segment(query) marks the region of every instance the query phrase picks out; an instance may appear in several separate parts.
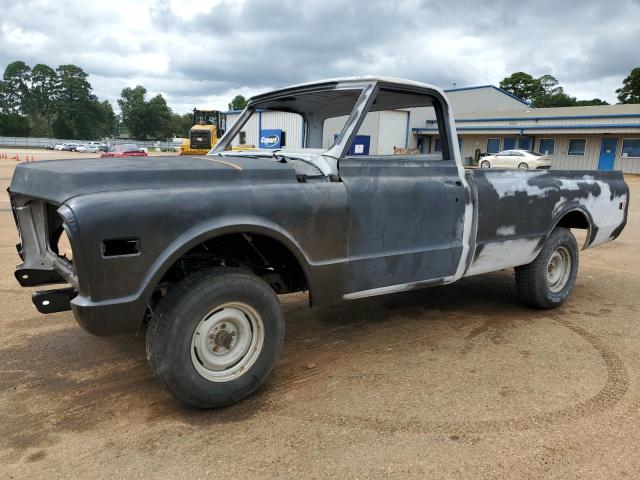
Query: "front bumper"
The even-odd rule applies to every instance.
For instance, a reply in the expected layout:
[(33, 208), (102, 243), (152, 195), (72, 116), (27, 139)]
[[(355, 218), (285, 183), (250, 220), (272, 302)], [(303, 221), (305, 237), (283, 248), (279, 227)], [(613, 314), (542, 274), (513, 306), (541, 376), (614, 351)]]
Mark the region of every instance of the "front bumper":
[[(71, 209), (66, 206), (57, 207), (42, 200), (19, 195), (11, 194), (11, 203), (20, 239), (17, 249), (23, 263), (17, 266), (14, 275), (19, 284), (24, 287), (30, 287), (55, 284), (67, 284), (65, 288), (32, 292), (32, 302), (39, 312), (45, 314), (72, 310), (77, 321), (84, 329), (95, 335), (101, 336), (139, 334), (147, 305), (143, 300), (135, 297), (126, 297), (100, 302), (93, 301), (88, 286), (78, 279), (76, 269), (79, 252), (73, 246), (73, 242), (78, 236), (76, 219)], [(71, 244), (71, 260), (59, 254), (58, 240), (61, 227), (66, 232)]]

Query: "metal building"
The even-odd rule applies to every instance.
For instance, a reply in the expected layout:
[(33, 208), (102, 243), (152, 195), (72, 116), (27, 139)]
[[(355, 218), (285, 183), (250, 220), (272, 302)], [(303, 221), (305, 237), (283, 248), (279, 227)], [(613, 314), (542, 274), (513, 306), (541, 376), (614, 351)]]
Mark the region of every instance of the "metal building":
[[(560, 169), (611, 170), (621, 170), (626, 173), (640, 173), (640, 104), (614, 105), (553, 108), (530, 108), (525, 110), (476, 112), (456, 115), (456, 125), (461, 147), (461, 154), (468, 159), (474, 157), (477, 150), (483, 153), (496, 153), (503, 150), (518, 149), (532, 150), (549, 155), (552, 160), (552, 168)], [(435, 152), (439, 147), (437, 132), (432, 124), (414, 130), (415, 136), (429, 138), (430, 152)]]
[[(640, 105), (620, 105), (553, 108), (533, 108), (522, 100), (492, 85), (446, 90), (455, 116), (461, 154), (466, 163), (472, 165), (478, 154), (491, 153), (511, 149), (533, 150), (550, 155), (553, 169), (620, 169), (627, 173), (640, 173)], [(441, 151), (433, 108), (415, 108), (410, 109), (369, 113), (359, 131), (350, 151), (350, 155), (393, 155), (395, 147), (417, 149), (425, 154)], [(300, 115), (278, 112), (258, 112), (250, 120), (234, 143), (265, 147), (301, 148), (303, 140), (304, 122)], [(346, 116), (325, 120), (322, 144), (328, 148), (344, 124)], [(227, 129), (238, 119), (240, 111), (227, 112)]]

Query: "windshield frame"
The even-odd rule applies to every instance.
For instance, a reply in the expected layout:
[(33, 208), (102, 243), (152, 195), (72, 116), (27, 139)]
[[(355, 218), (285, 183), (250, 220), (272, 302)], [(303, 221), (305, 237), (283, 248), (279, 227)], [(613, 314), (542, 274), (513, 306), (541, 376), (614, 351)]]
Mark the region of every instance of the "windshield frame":
[[(293, 92), (287, 89), (269, 94), (262, 95), (250, 100), (233, 126), (229, 128), (210, 152), (210, 154), (222, 154), (230, 148), (233, 140), (253, 115), (260, 110), (261, 104), (282, 98), (316, 92), (328, 92), (338, 90), (355, 90), (360, 92), (340, 133), (328, 148), (322, 148), (321, 155), (339, 159), (346, 150), (351, 139), (357, 130), (356, 124), (362, 115), (363, 111), (373, 97), (376, 82), (372, 81), (364, 82), (334, 82), (324, 85), (314, 85), (304, 89), (296, 88)], [(306, 144), (308, 137), (308, 120), (302, 115), (305, 126), (304, 138)], [(302, 150), (317, 151), (317, 149), (302, 146)], [(278, 154), (286, 156), (288, 151), (278, 150)], [(264, 111), (286, 111), (284, 110), (270, 109)], [(260, 152), (265, 149), (256, 149)], [(248, 151), (246, 155), (252, 155)], [(257, 152), (253, 150), (253, 155)]]
[[(339, 162), (347, 156), (349, 148), (367, 115), (371, 111), (379, 91), (382, 90), (425, 95), (433, 98), (439, 135), (443, 140), (443, 158), (452, 159), (462, 170), (458, 142), (453, 140), (457, 135), (451, 107), (444, 91), (432, 85), (389, 77), (352, 77), (341, 79), (335, 79), (289, 87), (265, 93), (251, 98), (235, 123), (225, 133), (208, 155), (264, 156), (296, 158), (313, 164), (325, 174), (339, 174)], [(336, 90), (360, 90), (360, 94), (347, 118), (341, 132), (327, 149), (310, 147), (303, 147), (301, 151), (273, 150), (259, 149), (247, 151), (231, 151), (232, 140), (236, 137), (249, 120), (265, 103), (316, 92), (330, 92)], [(292, 109), (288, 112), (302, 114), (305, 124), (304, 145), (309, 145), (309, 137), (310, 123), (301, 112)], [(287, 111), (273, 108), (265, 111)], [(343, 113), (336, 113), (337, 116), (347, 115)], [(406, 106), (396, 108), (410, 108)]]

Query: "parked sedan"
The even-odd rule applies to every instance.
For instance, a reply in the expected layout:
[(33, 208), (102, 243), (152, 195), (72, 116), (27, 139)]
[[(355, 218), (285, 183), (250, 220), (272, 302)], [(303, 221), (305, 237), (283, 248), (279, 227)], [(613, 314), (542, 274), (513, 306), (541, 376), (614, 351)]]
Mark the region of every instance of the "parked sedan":
[(120, 157), (143, 156), (148, 156), (147, 152), (142, 149), (134, 144), (124, 144), (118, 145), (110, 146), (107, 151), (102, 153), (100, 157)]
[(74, 143), (63, 143), (65, 144), (58, 145), (54, 148), (55, 150), (64, 151), (76, 151), (76, 150), (79, 145), (80, 144)]
[(99, 150), (97, 145), (95, 144), (83, 144), (76, 147), (76, 151), (78, 152), (87, 153), (97, 153)]
[(525, 150), (506, 150), (493, 155), (486, 156), (481, 158), (480, 163), (480, 168), (524, 169), (549, 169), (551, 166), (551, 161), (549, 157), (533, 151)]

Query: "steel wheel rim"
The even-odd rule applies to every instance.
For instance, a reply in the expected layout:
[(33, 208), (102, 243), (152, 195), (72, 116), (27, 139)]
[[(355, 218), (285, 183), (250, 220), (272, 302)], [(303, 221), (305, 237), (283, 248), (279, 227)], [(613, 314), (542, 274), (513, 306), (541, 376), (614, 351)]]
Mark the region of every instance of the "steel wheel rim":
[(191, 342), (191, 358), (193, 366), (201, 376), (208, 380), (216, 382), (226, 382), (237, 378), (247, 371), (256, 361), (263, 347), (265, 333), (262, 318), (254, 308), (242, 302), (230, 302), (222, 305), (208, 312), (199, 322), (194, 331)]
[(552, 254), (548, 262), (546, 272), (546, 282), (547, 286), (551, 292), (556, 293), (562, 291), (568, 282), (571, 274), (572, 262), (571, 256), (568, 249), (563, 246), (559, 246)]

